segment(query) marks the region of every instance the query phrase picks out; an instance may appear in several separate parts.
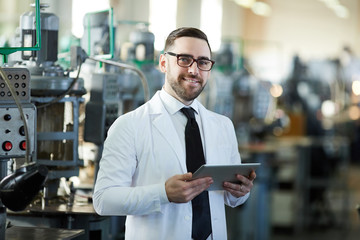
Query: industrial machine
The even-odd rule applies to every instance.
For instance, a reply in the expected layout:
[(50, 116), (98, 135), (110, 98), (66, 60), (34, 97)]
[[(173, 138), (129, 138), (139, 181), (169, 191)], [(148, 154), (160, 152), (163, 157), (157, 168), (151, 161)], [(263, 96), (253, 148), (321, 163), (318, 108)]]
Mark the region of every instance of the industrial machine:
[[(5, 239), (5, 230), (7, 225), (6, 218), (6, 207), (11, 210), (16, 211), (20, 211), (25, 209), (43, 187), (47, 178), (48, 170), (45, 166), (35, 164), (31, 158), (35, 156), (36, 148), (36, 135), (35, 131), (36, 127), (36, 109), (34, 105), (30, 103), (30, 75), (28, 70), (24, 68), (1, 68), (0, 87), (0, 130), (2, 134), (0, 138), (0, 179), (2, 179), (0, 183), (0, 239)], [(8, 162), (12, 159), (19, 159), (17, 158), (25, 159), (25, 164), (13, 171), (14, 172), (8, 176)]]
[[(79, 114), (79, 110), (81, 103), (85, 100), (81, 97), (86, 93), (84, 86), (83, 80), (78, 77), (74, 78), (70, 76), (70, 71), (64, 69), (56, 63), (58, 52), (58, 40), (59, 20), (57, 16), (51, 13), (44, 12), (46, 5), (41, 5), (40, 19), (41, 25), (41, 49), (38, 51), (22, 51), (22, 61), (15, 64), (15, 67), (23, 67), (29, 70), (31, 77), (31, 101), (37, 108), (37, 162), (49, 167), (49, 180), (47, 184), (48, 191), (46, 191), (49, 199), (56, 197), (60, 177), (70, 178), (79, 174), (79, 167), (83, 165), (82, 161), (78, 158)], [(23, 47), (28, 47), (33, 44), (36, 32), (34, 27), (35, 17), (34, 11), (30, 11), (23, 14), (20, 19), (20, 28), (22, 44)]]
[[(79, 109), (83, 100), (82, 95), (86, 93), (82, 79), (78, 77), (71, 77), (72, 70), (62, 68), (56, 63), (57, 59), (59, 19), (56, 15), (44, 12), (46, 5), (42, 5), (36, 0), (34, 8), (20, 16), (20, 46), (1, 49), (7, 67), (3, 71), (0, 82), (0, 90), (1, 128), (6, 135), (1, 137), (2, 146), (0, 153), (2, 178), (11, 173), (0, 184), (0, 197), (7, 208), (11, 211), (3, 218), (6, 211), (2, 211), (1, 222), (1, 233), (5, 236), (5, 232), (14, 233), (13, 229), (4, 231), (8, 221), (24, 228), (24, 223), (16, 224), (24, 221), (33, 226), (39, 224), (36, 220), (30, 221), (25, 220), (30, 216), (22, 215), (29, 202), (38, 201), (42, 207), (40, 212), (45, 215), (49, 214), (48, 209), (61, 203), (70, 203), (73, 199), (70, 192), (67, 202), (57, 195), (61, 179), (79, 175), (79, 169), (84, 163), (78, 158), (79, 120)], [(58, 223), (49, 223), (47, 231), (30, 227), (30, 231), (42, 231), (53, 236), (60, 233), (55, 229), (66, 227)], [(10, 63), (6, 63), (8, 59), (7, 55), (18, 51), (22, 53), (12, 58)], [(26, 232), (29, 234), (29, 229), (17, 228), (18, 234)], [(85, 227), (67, 224), (67, 229), (81, 228)], [(84, 230), (77, 230), (73, 233), (67, 232), (71, 235), (84, 233)], [(75, 215), (76, 210), (66, 209)], [(39, 190), (43, 190), (41, 198), (38, 194)], [(94, 215), (94, 211), (89, 211), (89, 215)], [(25, 158), (25, 166), (21, 164)], [(67, 223), (72, 223), (69, 217)], [(28, 215), (33, 215), (27, 211)], [(68, 217), (65, 212), (64, 217)], [(92, 219), (88, 218), (88, 223)], [(11, 165), (7, 164), (11, 161)]]
[[(20, 22), (19, 38), (22, 46), (16, 50), (22, 53), (11, 58), (11, 67), (5, 69), (12, 78), (12, 83), (23, 102), (24, 112), (30, 123), (29, 129), (33, 141), (26, 141), (22, 128), (16, 104), (7, 102), (11, 95), (6, 86), (0, 80), (0, 100), (4, 101), (3, 107), (6, 111), (0, 123), (8, 138), (3, 140), (3, 147), (0, 154), (8, 158), (13, 158), (20, 154), (27, 155), (24, 150), (31, 152), (32, 159), (46, 168), (46, 180), (42, 194), (25, 212), (11, 212), (8, 217), (13, 224), (21, 226), (45, 226), (49, 228), (65, 228), (69, 230), (83, 229), (84, 236), (79, 239), (87, 239), (91, 236), (95, 239), (108, 239), (110, 224), (116, 220), (99, 216), (95, 213), (90, 200), (77, 203), (75, 197), (78, 190), (86, 192), (92, 189), (79, 189), (70, 181), (71, 177), (78, 176), (84, 167), (84, 161), (79, 154), (80, 140), (83, 148), (86, 143), (93, 143), (98, 149), (98, 153), (94, 160), (96, 168), (93, 174), (96, 178), (98, 162), (101, 156), (102, 145), (106, 137), (107, 129), (118, 116), (137, 107), (149, 99), (162, 85), (162, 78), (153, 66), (154, 51), (153, 44), (154, 38), (151, 32), (135, 32), (131, 38), (137, 46), (145, 46), (146, 57), (123, 64), (114, 54), (114, 34), (115, 28), (113, 24), (112, 9), (88, 14), (84, 18), (85, 34), (80, 46), (72, 46), (70, 54), (70, 67), (65, 69), (57, 63), (59, 19), (55, 14), (45, 12), (46, 6), (36, 1), (35, 8), (21, 15)], [(152, 78), (151, 93), (149, 91), (147, 77)], [(36, 168), (40, 175), (45, 175), (44, 170)], [(12, 181), (8, 180), (2, 185), (9, 186)], [(19, 179), (17, 171), (15, 178)], [(42, 47), (34, 48), (37, 44)], [(25, 146), (30, 142), (27, 150)], [(135, 66), (141, 66), (141, 70)], [(31, 172), (23, 170), (19, 172)]]
[[(48, 171), (47, 167), (37, 164), (34, 160), (36, 157), (36, 121), (37, 111), (35, 105), (31, 103), (30, 92), (30, 82), (31, 76), (29, 70), (25, 68), (6, 67), (0, 67), (0, 130), (2, 133), (0, 139), (0, 201), (0, 239), (5, 239), (5, 234), (7, 226), (7, 219), (6, 208), (15, 211), (20, 211), (25, 209), (44, 186), (47, 179)], [(26, 47), (8, 47), (0, 49), (4, 61), (6, 64), (8, 54), (21, 50), (40, 50), (40, 34), (33, 33), (34, 40)], [(37, 8), (34, 12), (34, 20), (39, 23), (33, 27), (39, 31), (40, 27), (38, 1), (36, 3)]]

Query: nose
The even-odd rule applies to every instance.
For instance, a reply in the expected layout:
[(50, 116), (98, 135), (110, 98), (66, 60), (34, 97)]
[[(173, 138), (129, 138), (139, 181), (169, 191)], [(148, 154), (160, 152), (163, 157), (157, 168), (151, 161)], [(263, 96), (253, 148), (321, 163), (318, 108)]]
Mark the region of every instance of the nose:
[(193, 62), (188, 68), (188, 72), (196, 75), (199, 73), (199, 69), (198, 68), (197, 63), (198, 62), (194, 61)]

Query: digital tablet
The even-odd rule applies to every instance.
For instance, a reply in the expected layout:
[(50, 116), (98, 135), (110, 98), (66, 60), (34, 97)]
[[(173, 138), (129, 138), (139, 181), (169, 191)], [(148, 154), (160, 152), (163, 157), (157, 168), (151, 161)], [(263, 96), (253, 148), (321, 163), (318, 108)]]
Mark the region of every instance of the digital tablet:
[(260, 163), (243, 163), (245, 164), (233, 165), (212, 165), (206, 164), (201, 166), (193, 175), (193, 179), (204, 177), (212, 177), (214, 182), (210, 186), (207, 190), (209, 191), (218, 190), (223, 190), (223, 182), (227, 181), (228, 182), (233, 182), (235, 183), (239, 181), (236, 178), (236, 173), (244, 176), (248, 176), (253, 170), (255, 171), (260, 165)]

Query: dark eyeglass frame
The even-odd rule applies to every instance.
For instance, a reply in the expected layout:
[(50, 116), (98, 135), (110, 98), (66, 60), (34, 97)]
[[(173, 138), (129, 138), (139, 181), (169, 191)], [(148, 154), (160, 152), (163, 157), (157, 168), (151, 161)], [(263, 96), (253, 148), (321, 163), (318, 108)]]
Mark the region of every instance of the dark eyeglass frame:
[[(178, 66), (185, 68), (191, 67), (195, 61), (197, 64), (197, 68), (202, 71), (210, 71), (215, 63), (215, 62), (216, 61), (205, 58), (196, 59), (191, 56), (192, 55), (184, 54), (178, 54), (171, 52), (166, 52), (163, 54), (167, 54), (173, 56), (177, 58), (177, 62)], [(189, 65), (185, 66), (180, 65), (179, 62), (179, 58), (182, 58), (180, 57), (184, 57), (191, 58), (192, 60), (192, 61)], [(211, 64), (210, 69), (206, 69), (206, 70), (199, 67), (199, 62), (197, 61), (203, 61), (205, 60), (211, 62)]]

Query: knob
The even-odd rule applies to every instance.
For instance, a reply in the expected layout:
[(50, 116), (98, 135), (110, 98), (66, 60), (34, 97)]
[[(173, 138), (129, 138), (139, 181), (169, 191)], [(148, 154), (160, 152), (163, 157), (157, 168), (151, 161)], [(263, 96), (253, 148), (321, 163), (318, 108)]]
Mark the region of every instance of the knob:
[(9, 141), (5, 141), (2, 145), (3, 150), (6, 151), (10, 151), (11, 150), (13, 146), (11, 142)]
[(26, 150), (26, 141), (21, 141), (19, 145), (20, 149), (22, 150)]
[(21, 136), (25, 136), (25, 131), (24, 126), (21, 126), (19, 129), (19, 133)]
[(7, 121), (11, 120), (11, 115), (9, 114), (5, 114), (4, 116), (4, 120)]

